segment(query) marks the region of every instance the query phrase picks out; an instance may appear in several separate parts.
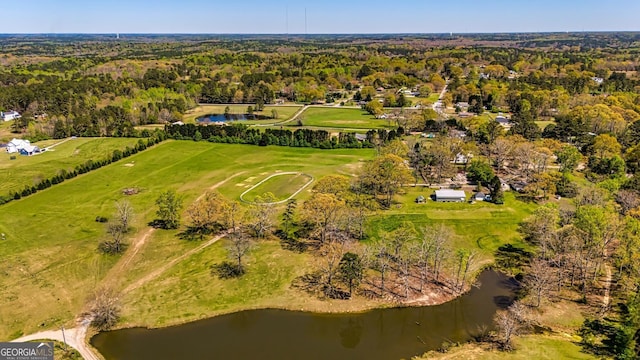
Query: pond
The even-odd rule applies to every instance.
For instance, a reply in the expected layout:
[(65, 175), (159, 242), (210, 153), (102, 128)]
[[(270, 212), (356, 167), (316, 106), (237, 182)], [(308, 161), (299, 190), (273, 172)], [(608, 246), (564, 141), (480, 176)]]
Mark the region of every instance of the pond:
[(463, 342), (468, 340), (484, 326), (491, 328), (492, 319), (496, 311), (511, 304), (517, 286), (514, 281), (503, 274), (488, 270), (480, 274), (478, 281), (481, 285), (453, 301), (437, 306), (378, 309), (362, 313), (324, 314), (269, 309), (244, 311), (171, 327), (156, 329), (132, 328), (101, 333), (91, 338), (91, 344), (98, 349), (107, 360), (122, 359), (153, 360), (170, 359), (392, 359), (409, 358), (440, 347), (445, 341)]
[(195, 119), (199, 123), (207, 123), (220, 122), (231, 121), (254, 120), (263, 120), (272, 119), (271, 117), (262, 115), (248, 114), (207, 114)]

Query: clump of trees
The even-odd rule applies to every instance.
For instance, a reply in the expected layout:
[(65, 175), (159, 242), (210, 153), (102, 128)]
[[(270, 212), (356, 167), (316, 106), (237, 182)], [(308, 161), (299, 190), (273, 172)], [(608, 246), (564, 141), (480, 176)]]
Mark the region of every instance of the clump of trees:
[(159, 196), (156, 200), (157, 211), (156, 209), (157, 220), (153, 224), (157, 226), (166, 229), (177, 229), (180, 225), (181, 211), (183, 207), (183, 197), (176, 193), (175, 190), (167, 190), (159, 195)]
[(118, 254), (124, 251), (126, 247), (123, 243), (124, 238), (130, 229), (130, 224), (134, 216), (134, 212), (133, 208), (129, 202), (125, 200), (122, 200), (115, 203), (116, 210), (111, 221), (107, 221), (106, 229), (109, 236), (109, 239), (100, 243), (99, 248), (103, 253), (110, 254)]

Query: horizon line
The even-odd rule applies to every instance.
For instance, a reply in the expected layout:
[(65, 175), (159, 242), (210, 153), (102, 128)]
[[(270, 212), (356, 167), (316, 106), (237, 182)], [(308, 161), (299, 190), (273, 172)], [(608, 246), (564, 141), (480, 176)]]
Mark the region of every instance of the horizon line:
[(213, 35), (275, 35), (288, 36), (295, 35), (302, 36), (325, 35), (436, 35), (489, 34), (571, 34), (598, 33), (640, 33), (640, 29), (636, 30), (559, 30), (537, 31), (465, 31), (457, 32), (453, 31), (433, 32), (348, 32), (341, 33), (339, 32), (333, 33), (328, 32), (308, 33), (295, 33), (267, 32), (263, 33), (245, 32), (247, 33), (239, 32), (235, 33), (229, 32), (131, 32), (35, 32), (0, 33), (0, 36), (13, 35), (118, 35)]

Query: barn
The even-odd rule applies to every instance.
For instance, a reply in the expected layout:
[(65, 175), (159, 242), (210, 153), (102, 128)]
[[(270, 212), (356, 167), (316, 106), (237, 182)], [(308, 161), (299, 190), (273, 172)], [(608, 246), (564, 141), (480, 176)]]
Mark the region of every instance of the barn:
[(435, 201), (440, 202), (466, 202), (466, 193), (461, 190), (443, 189), (441, 190), (435, 190)]
[(19, 153), (22, 155), (32, 155), (40, 152), (39, 147), (30, 144), (28, 140), (17, 139), (13, 138), (7, 145), (7, 152), (11, 154), (14, 153)]

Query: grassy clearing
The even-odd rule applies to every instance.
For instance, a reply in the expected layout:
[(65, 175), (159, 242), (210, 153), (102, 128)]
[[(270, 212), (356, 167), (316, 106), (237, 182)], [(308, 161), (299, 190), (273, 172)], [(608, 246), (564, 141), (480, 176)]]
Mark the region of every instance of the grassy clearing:
[(535, 122), (541, 130), (544, 130), (547, 126), (551, 124), (555, 124), (555, 121), (535, 121)]
[(307, 254), (299, 254), (283, 250), (277, 241), (261, 241), (247, 256), (247, 273), (240, 279), (220, 280), (210, 274), (210, 266), (226, 259), (225, 242), (219, 242), (179, 264), (156, 280), (125, 295), (125, 307), (121, 326), (144, 325), (157, 327), (186, 322), (244, 309), (263, 308), (285, 308), (310, 311), (348, 311), (359, 310), (383, 305), (379, 300), (354, 299), (348, 302), (336, 300), (319, 300), (291, 288), (291, 281), (296, 277), (304, 274), (315, 266), (317, 259)]
[[(99, 160), (111, 155), (114, 149), (123, 149), (127, 146), (134, 147), (139, 139), (131, 138), (80, 138), (65, 142), (44, 153), (34, 156), (24, 156), (11, 154), (16, 156), (16, 160), (10, 160), (10, 155), (6, 153), (0, 153), (0, 194), (7, 194), (13, 191), (21, 190), (26, 186), (32, 186), (42, 180), (56, 175), (61, 169), (72, 170), (77, 165), (81, 164), (90, 159)], [(42, 142), (34, 143), (42, 148), (59, 142), (62, 140), (48, 140)]]
[(568, 359), (585, 360), (598, 359), (599, 357), (584, 353), (578, 343), (576, 338), (554, 335), (531, 335), (519, 337), (514, 341), (517, 350), (512, 352), (503, 352), (495, 350), (488, 350), (476, 344), (467, 344), (453, 349), (446, 353), (431, 352), (424, 357), (417, 357), (416, 360), (427, 359), (456, 359), (479, 360), (525, 360), (534, 359), (547, 360)]
[[(276, 110), (278, 113), (278, 119), (271, 119), (252, 121), (242, 121), (243, 124), (266, 123), (280, 122), (291, 118), (302, 106), (278, 106), (266, 105), (263, 111), (256, 111), (253, 113), (257, 115), (272, 116), (272, 110)], [(227, 105), (201, 105), (187, 112), (183, 117), (183, 121), (189, 123), (194, 123), (196, 118), (209, 114), (224, 114), (224, 111)], [(239, 105), (228, 105), (232, 114), (246, 114), (248, 106), (255, 107), (255, 104), (241, 104)]]
[[(495, 250), (503, 244), (510, 243), (520, 246), (526, 246), (517, 230), (519, 223), (533, 211), (535, 205), (518, 201), (511, 192), (505, 193), (505, 205), (496, 205), (491, 203), (479, 202), (474, 204), (464, 203), (439, 203), (429, 199), (434, 189), (417, 188), (405, 188), (406, 193), (397, 197), (398, 203), (391, 209), (371, 219), (369, 236), (374, 239), (379, 238), (383, 232), (391, 231), (397, 228), (404, 222), (410, 222), (420, 232), (424, 226), (443, 224), (453, 229), (457, 236), (453, 241), (453, 246), (476, 250), (485, 261), (492, 261)], [(415, 200), (420, 194), (429, 200), (423, 204), (416, 204)]]
[[(357, 129), (366, 129), (391, 128), (395, 127), (389, 121), (377, 119), (363, 110), (357, 109), (310, 107), (302, 115), (302, 122), (304, 126), (317, 127), (324, 127), (342, 129), (342, 128)], [(288, 124), (295, 127), (298, 124)]]
[(265, 193), (270, 192), (274, 195), (276, 200), (278, 201), (287, 199), (304, 186), (313, 180), (310, 176), (298, 173), (299, 174), (283, 174), (270, 177), (263, 182), (252, 189), (243, 196), (244, 201), (254, 201), (256, 196), (260, 196)]
[[(373, 157), (373, 150), (337, 150), (325, 151), (316, 149), (213, 144), (205, 142), (167, 141), (153, 148), (33, 195), (2, 206), (0, 232), (6, 233), (6, 240), (0, 242), (0, 288), (4, 289), (0, 301), (0, 339), (9, 339), (40, 330), (66, 324), (82, 312), (87, 297), (104, 282), (106, 275), (120, 258), (97, 253), (97, 244), (105, 238), (105, 225), (94, 221), (97, 215), (110, 217), (114, 210), (114, 201), (124, 199), (130, 201), (137, 214), (128, 241), (149, 231), (147, 223), (155, 218), (155, 200), (162, 191), (172, 188), (184, 195), (186, 206), (216, 183), (219, 191), (230, 199), (237, 199), (242, 192), (266, 176), (279, 170), (304, 172), (317, 178), (334, 173), (351, 174), (360, 162)], [(182, 241), (176, 237), (177, 231), (158, 231), (154, 232), (133, 260), (125, 274), (111, 282), (120, 290), (163, 264), (198, 246), (199, 242)], [(156, 313), (158, 321), (200, 317), (205, 313), (193, 313), (192, 303), (182, 303), (181, 312), (173, 312), (175, 304), (159, 296), (175, 291), (174, 286), (185, 289), (205, 279), (213, 281), (207, 270), (204, 275), (184, 264), (181, 281), (168, 283), (166, 277), (148, 284), (159, 290), (143, 305), (151, 308), (141, 308), (131, 301), (141, 293), (124, 294), (129, 313)], [(287, 273), (281, 281), (297, 274), (299, 262), (286, 267), (290, 254), (274, 252), (268, 263), (269, 276), (282, 265)], [(122, 194), (122, 188), (140, 187), (141, 193), (128, 197)], [(196, 294), (188, 292), (183, 295), (196, 302)], [(225, 257), (205, 252), (214, 257), (210, 261), (219, 261)], [(297, 197), (304, 198), (310, 195), (305, 190)], [(209, 297), (206, 301), (217, 301)]]

